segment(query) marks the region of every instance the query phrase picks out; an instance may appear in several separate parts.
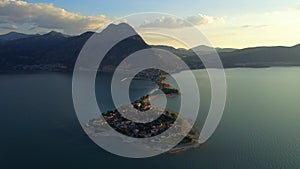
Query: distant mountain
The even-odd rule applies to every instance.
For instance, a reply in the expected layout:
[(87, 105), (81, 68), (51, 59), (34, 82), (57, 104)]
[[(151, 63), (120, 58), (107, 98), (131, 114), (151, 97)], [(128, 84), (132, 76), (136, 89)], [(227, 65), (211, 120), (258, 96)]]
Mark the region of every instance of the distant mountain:
[(25, 38), (37, 36), (40, 34), (35, 34), (31, 35), (20, 33), (15, 32), (11, 32), (6, 34), (0, 35), (0, 42), (5, 42), (9, 41), (14, 40)]
[(289, 47), (284, 47), (280, 46), (276, 47), (263, 47), (249, 48), (237, 50), (227, 53), (220, 53), (220, 57), (222, 58), (223, 64), (227, 67), (259, 67), (282, 66), (300, 66), (300, 45), (295, 45), (297, 46)]
[[(257, 68), (261, 67), (284, 66), (300, 66), (300, 44), (292, 47), (283, 47), (279, 46), (275, 47), (260, 47), (241, 49), (236, 49), (232, 51), (226, 51), (228, 50), (223, 51), (217, 50), (219, 56), (224, 68), (248, 67)], [(191, 52), (187, 57), (183, 57), (183, 60), (193, 69), (205, 68), (204, 67), (203, 63), (199, 60), (198, 56)], [(204, 57), (210, 57), (212, 54), (207, 53)]]
[(202, 45), (195, 47), (189, 50), (192, 52), (193, 51), (201, 53), (205, 55), (210, 54), (212, 54), (214, 48), (212, 47), (207, 46), (203, 45)]
[[(0, 72), (34, 72), (43, 71), (72, 72), (78, 55), (86, 41), (95, 33), (93, 32), (87, 32), (77, 36), (73, 36), (65, 35), (61, 33), (53, 31), (43, 35), (29, 35), (13, 32), (4, 35), (0, 35)], [(193, 69), (204, 68), (203, 64), (194, 51), (200, 52), (205, 57), (211, 57), (212, 47), (204, 46), (199, 46), (189, 50), (183, 49), (177, 49), (173, 47), (160, 45), (156, 46), (150, 46), (138, 35), (132, 27), (124, 23), (117, 25), (110, 25), (99, 34), (107, 36), (108, 42), (113, 35), (131, 33), (135, 35), (121, 41), (114, 46), (106, 55), (100, 67), (101, 71), (113, 71), (121, 61), (131, 54), (142, 49), (157, 48), (169, 51), (180, 57)], [(241, 49), (221, 48), (216, 48), (225, 68), (242, 67), (258, 67), (281, 66), (300, 66), (300, 44), (292, 47), (261, 47)], [(162, 61), (161, 64), (168, 64), (172, 69), (172, 63)], [(174, 64), (174, 71), (183, 70)], [(128, 64), (128, 66), (133, 68), (139, 65)], [(159, 55), (157, 58), (163, 60)]]
[(230, 52), (232, 52), (238, 49), (232, 48), (216, 48), (216, 51), (219, 53)]
[(214, 49), (219, 53), (228, 52), (232, 52), (238, 49), (230, 48), (215, 48), (203, 45), (201, 45), (196, 47), (195, 47), (189, 50), (192, 50), (196, 52), (200, 52), (202, 54), (211, 54)]

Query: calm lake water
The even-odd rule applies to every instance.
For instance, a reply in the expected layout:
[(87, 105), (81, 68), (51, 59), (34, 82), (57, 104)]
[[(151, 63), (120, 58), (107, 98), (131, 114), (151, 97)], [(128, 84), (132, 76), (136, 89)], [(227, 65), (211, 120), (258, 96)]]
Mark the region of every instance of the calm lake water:
[[(200, 148), (176, 154), (167, 154), (145, 159), (131, 159), (119, 157), (109, 153), (100, 148), (87, 137), (81, 128), (73, 108), (71, 88), (71, 75), (64, 74), (0, 75), (0, 168), (5, 169), (13, 168), (22, 169), (59, 168), (111, 169), (130, 168), (138, 168), (151, 169), (155, 168), (174, 169), (264, 169), (268, 168), (277, 169), (300, 169), (300, 163), (300, 67), (286, 68), (240, 69), (226, 69), (228, 87), (227, 101), (224, 114), (220, 124), (213, 136)], [(210, 90), (208, 79), (204, 70), (196, 70), (195, 74), (200, 84), (201, 99), (201, 107), (197, 125), (200, 130), (209, 106)], [(106, 97), (109, 91), (104, 88), (110, 85), (104, 78), (97, 81), (97, 95), (103, 109), (108, 109), (112, 108), (110, 99)], [(154, 89), (154, 85), (143, 80), (132, 84), (132, 99), (137, 98)], [(187, 78), (185, 71), (175, 75), (181, 78)], [(175, 99), (169, 103), (175, 105)]]

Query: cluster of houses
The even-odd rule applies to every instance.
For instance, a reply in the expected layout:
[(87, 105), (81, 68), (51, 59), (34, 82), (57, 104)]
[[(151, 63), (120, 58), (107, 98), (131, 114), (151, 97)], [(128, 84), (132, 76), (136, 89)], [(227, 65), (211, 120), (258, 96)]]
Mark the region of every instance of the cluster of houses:
[[(130, 120), (123, 117), (117, 109), (113, 111), (109, 111), (103, 115), (104, 119), (95, 119), (90, 121), (89, 125), (99, 129), (101, 132), (101, 127), (105, 127), (105, 126), (109, 125), (117, 131), (125, 135), (138, 138), (146, 138), (158, 135), (166, 131), (169, 127), (173, 126), (178, 116), (177, 113), (172, 112), (168, 111), (164, 111), (152, 109), (151, 104), (143, 102), (148, 98), (144, 97), (139, 101), (135, 101), (131, 106), (138, 109), (143, 111), (151, 109), (152, 112), (159, 114), (162, 114), (158, 118), (148, 123), (138, 123)], [(126, 106), (121, 108), (121, 112), (127, 112), (133, 109), (126, 109)], [(181, 124), (177, 121), (176, 126), (178, 126)], [(177, 127), (179, 131), (180, 134), (180, 127)]]

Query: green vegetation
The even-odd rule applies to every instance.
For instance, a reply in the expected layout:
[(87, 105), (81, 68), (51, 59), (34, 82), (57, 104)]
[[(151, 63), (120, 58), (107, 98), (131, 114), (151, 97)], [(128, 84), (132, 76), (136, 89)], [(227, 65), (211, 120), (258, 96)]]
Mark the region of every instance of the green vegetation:
[(170, 88), (163, 88), (161, 89), (166, 95), (179, 94), (179, 90), (178, 89)]

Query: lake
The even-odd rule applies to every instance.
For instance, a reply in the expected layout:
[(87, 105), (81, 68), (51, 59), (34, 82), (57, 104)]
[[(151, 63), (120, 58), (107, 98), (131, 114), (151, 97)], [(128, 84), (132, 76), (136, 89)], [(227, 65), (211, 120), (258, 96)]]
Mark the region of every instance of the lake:
[[(130, 159), (117, 156), (109, 153), (99, 147), (85, 135), (77, 119), (72, 100), (72, 75), (55, 73), (47, 74), (0, 75), (0, 91), (1, 95), (0, 102), (1, 111), (0, 116), (0, 168), (34, 169), (45, 168), (79, 168), (98, 169), (142, 168), (147, 169), (160, 168), (181, 169), (185, 168), (192, 169), (250, 169), (283, 168), (296, 169), (300, 168), (300, 84), (300, 67), (291, 67), (289, 68), (272, 68), (250, 69), (246, 68), (226, 70), (227, 82), (227, 100), (223, 117), (216, 131), (210, 139), (199, 148), (176, 154), (166, 154), (144, 159)], [(201, 106), (196, 127), (201, 129), (210, 101), (210, 85), (205, 70), (195, 70), (196, 78), (200, 85), (201, 99)], [(104, 111), (113, 108), (111, 100), (107, 97), (109, 90), (103, 89), (109, 87), (109, 81), (103, 79), (97, 79), (97, 98)], [(132, 99), (137, 98), (154, 89), (155, 85), (145, 81), (139, 81), (132, 84)], [(187, 78), (185, 71), (174, 75), (180, 78)], [(170, 101), (171, 105), (176, 103), (175, 99)]]

